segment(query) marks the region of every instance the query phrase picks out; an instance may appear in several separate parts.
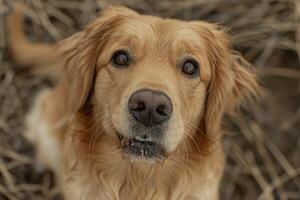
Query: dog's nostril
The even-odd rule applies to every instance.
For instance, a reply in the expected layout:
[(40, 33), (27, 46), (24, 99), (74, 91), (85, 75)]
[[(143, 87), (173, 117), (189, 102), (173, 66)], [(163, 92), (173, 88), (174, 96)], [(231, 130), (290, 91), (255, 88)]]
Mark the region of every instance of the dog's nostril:
[(168, 116), (168, 114), (166, 112), (166, 106), (164, 105), (159, 105), (156, 110), (156, 112), (160, 115), (164, 116)]
[(145, 103), (142, 101), (133, 101), (135, 102), (131, 102), (129, 105), (129, 109), (132, 111), (135, 111), (140, 112), (146, 109)]

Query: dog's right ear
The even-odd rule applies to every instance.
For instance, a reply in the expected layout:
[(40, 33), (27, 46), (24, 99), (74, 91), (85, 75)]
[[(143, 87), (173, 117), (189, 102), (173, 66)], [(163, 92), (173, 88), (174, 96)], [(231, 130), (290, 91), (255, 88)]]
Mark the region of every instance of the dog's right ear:
[(229, 38), (225, 30), (221, 27), (216, 25), (203, 22), (191, 22), (196, 31), (201, 34), (202, 39), (206, 44), (208, 52), (208, 57), (212, 71), (210, 83), (207, 91), (206, 104), (204, 116), (204, 131), (209, 137), (212, 140), (219, 138), (221, 132), (220, 127), (224, 113), (230, 114), (234, 113), (245, 101), (257, 98), (261, 93), (261, 88), (258, 82), (257, 77), (247, 62), (238, 53), (234, 52), (230, 43)]
[(72, 112), (76, 112), (84, 109), (93, 90), (95, 75), (97, 61), (101, 52), (109, 41), (114, 31), (118, 25), (122, 24), (122, 22), (128, 18), (138, 15), (137, 13), (124, 7), (109, 7), (104, 11), (103, 11), (100, 17), (89, 25), (87, 27), (84, 31), (77, 33), (70, 37), (60, 42), (58, 50), (59, 59), (58, 60), (58, 67), (63, 69), (62, 72), (62, 81), (67, 84), (69, 89), (68, 94), (70, 110)]

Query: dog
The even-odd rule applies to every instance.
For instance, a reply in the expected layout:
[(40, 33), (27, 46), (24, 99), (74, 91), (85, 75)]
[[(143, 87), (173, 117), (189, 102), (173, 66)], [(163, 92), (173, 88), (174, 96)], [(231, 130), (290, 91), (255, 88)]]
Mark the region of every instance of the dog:
[(258, 96), (260, 88), (256, 76), (230, 44), (227, 33), (222, 27), (202, 21), (183, 21), (143, 15), (125, 7), (111, 6), (101, 12), (100, 17), (88, 25), (86, 29), (54, 44), (32, 43), (27, 40), (22, 28), (22, 15), (19, 8), (8, 17), (9, 45), (11, 54), (17, 64), (29, 66), (40, 66), (42, 73), (54, 72), (51, 77), (55, 79), (55, 87), (42, 90), (37, 96), (31, 110), (27, 116), (25, 136), (36, 145), (38, 160), (54, 171), (61, 186), (65, 199), (70, 200), (84, 199), (91, 200), (168, 200), (191, 199), (214, 200), (219, 199), (219, 188), (224, 166), (224, 154), (221, 142), (222, 131), (221, 126), (223, 115), (232, 113), (247, 99)]

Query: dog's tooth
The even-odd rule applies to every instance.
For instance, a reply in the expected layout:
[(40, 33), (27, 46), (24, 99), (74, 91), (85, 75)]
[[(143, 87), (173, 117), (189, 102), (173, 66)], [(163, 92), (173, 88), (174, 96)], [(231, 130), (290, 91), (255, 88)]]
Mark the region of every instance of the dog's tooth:
[(141, 149), (141, 154), (144, 155), (144, 151), (145, 150)]

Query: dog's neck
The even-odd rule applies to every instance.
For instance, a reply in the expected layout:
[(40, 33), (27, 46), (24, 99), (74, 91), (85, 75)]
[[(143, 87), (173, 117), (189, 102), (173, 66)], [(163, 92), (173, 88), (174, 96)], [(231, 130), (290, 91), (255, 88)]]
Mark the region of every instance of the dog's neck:
[[(95, 186), (95, 190), (101, 188), (108, 191), (115, 190), (110, 192), (125, 197), (120, 199), (145, 199), (140, 197), (133, 197), (133, 191), (137, 189), (146, 190), (153, 190), (154, 194), (160, 191), (175, 191), (182, 190), (181, 185), (186, 184), (185, 181), (191, 182), (196, 181), (194, 176), (191, 175), (195, 173), (204, 173), (209, 169), (208, 165), (212, 157), (209, 151), (210, 156), (201, 153), (198, 145), (201, 145), (200, 141), (201, 137), (196, 138), (189, 146), (192, 148), (186, 149), (186, 143), (163, 161), (155, 162), (151, 162), (140, 160), (136, 160), (124, 157), (122, 152), (118, 147), (117, 142), (109, 138), (108, 134), (102, 133), (97, 139), (89, 127), (84, 127), (84, 123), (79, 122), (83, 118), (77, 118), (75, 123), (76, 127), (71, 128), (70, 136), (68, 140), (69, 144), (64, 146), (71, 148), (66, 151), (69, 155), (65, 163), (65, 172), (70, 173), (79, 173), (81, 177), (81, 181), (84, 186), (84, 181), (93, 181), (98, 187)], [(219, 144), (209, 144), (210, 147), (215, 146), (219, 148)], [(192, 146), (196, 142), (200, 143), (196, 146)], [(148, 191), (145, 191), (145, 194), (152, 194)], [(202, 145), (208, 145), (206, 142)], [(215, 152), (213, 149), (211, 152)]]

